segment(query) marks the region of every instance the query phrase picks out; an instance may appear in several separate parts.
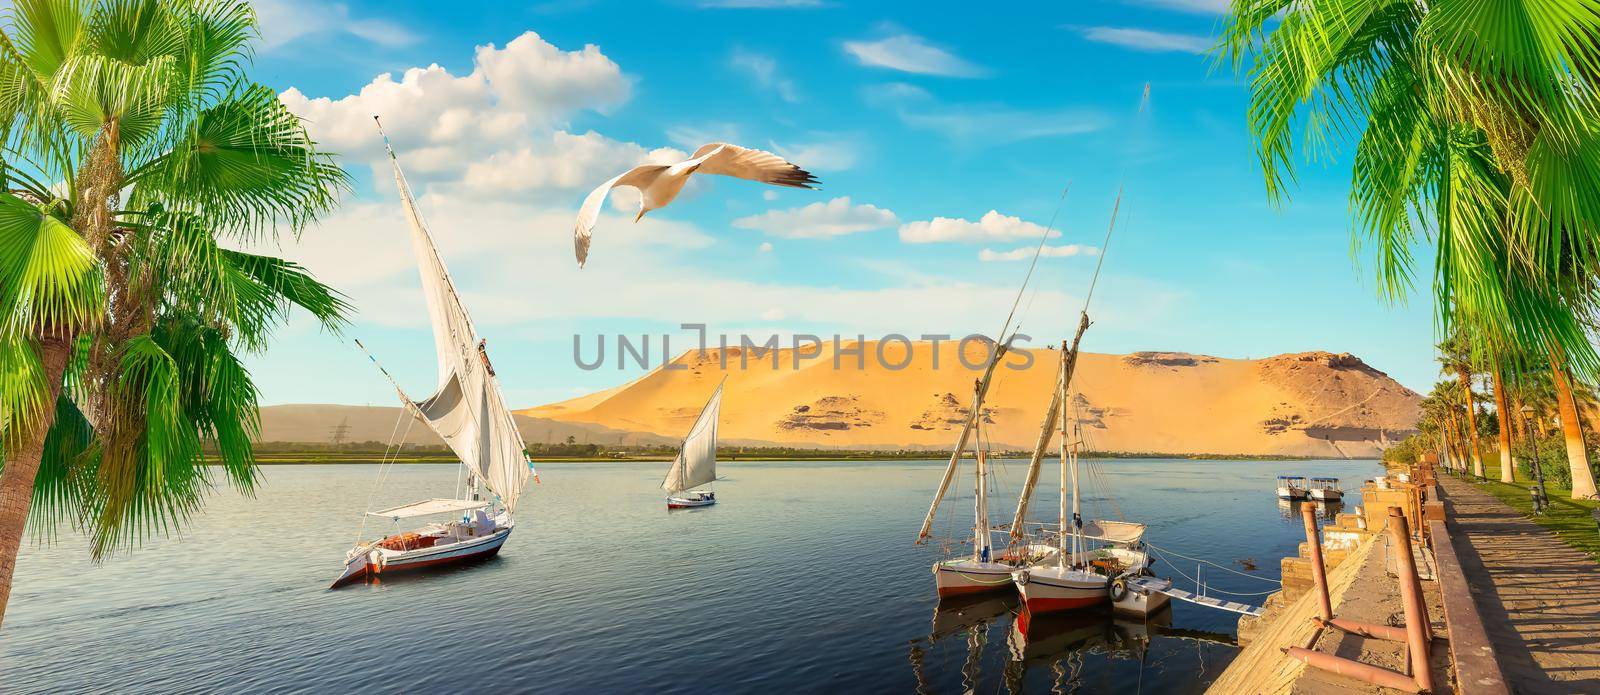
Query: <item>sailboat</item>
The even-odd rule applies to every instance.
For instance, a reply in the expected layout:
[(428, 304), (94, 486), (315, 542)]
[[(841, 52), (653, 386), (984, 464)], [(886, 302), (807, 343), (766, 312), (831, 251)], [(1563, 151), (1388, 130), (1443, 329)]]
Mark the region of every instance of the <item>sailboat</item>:
[[(980, 448), (976, 451), (973, 550), (970, 556), (948, 558), (932, 565), (937, 595), (941, 598), (1010, 589), (1011, 574), (1017, 567), (1041, 560), (1055, 551), (1048, 546), (1038, 545), (1014, 546), (1005, 553), (995, 553), (988, 509), (989, 468), (987, 452)], [(919, 534), (919, 542), (929, 537), (937, 509), (952, 481), (972, 435), (981, 420), (985, 397), (996, 367), (1007, 353), (1007, 345), (1001, 342), (996, 348), (983, 376), (976, 381), (972, 407)]]
[[(1150, 557), (1143, 550), (1142, 538), (1146, 528), (1143, 524), (1106, 520), (1083, 522), (1079, 481), (1079, 448), (1082, 443), (1081, 423), (1069, 430), (1067, 413), (1070, 386), (1083, 335), (1091, 323), (1087, 312), (1120, 208), (1121, 196), (1119, 191), (1100, 257), (1089, 287), (1072, 344), (1062, 343), (1057, 378), (1050, 403), (1019, 499), (1011, 533), (1014, 544), (1025, 540), (1024, 533), (1026, 516), (1044, 454), (1049, 444), (1052, 425), (1060, 436), (1058, 451), (1060, 462), (1058, 524), (1055, 530), (1058, 552), (1052, 557), (1013, 572), (1013, 580), (1028, 612), (1044, 613), (1112, 603), (1114, 610), (1142, 614), (1158, 610), (1168, 603), (1161, 580), (1131, 581), (1149, 574)], [(1072, 510), (1068, 517), (1068, 499)]]
[(716, 477), (717, 428), (723, 384), (719, 384), (686, 435), (662, 485), (667, 494), (667, 509), (678, 509), (710, 506), (716, 503), (715, 490), (694, 490), (693, 488), (713, 483)]
[[(1066, 407), (1058, 409), (1060, 444), (1059, 508), (1057, 533), (1058, 552), (1053, 559), (1013, 572), (1013, 579), (1028, 611), (1038, 613), (1054, 612), (1111, 603), (1119, 610), (1142, 613), (1159, 609), (1167, 600), (1166, 595), (1129, 586), (1128, 580), (1145, 573), (1150, 563), (1149, 557), (1140, 547), (1145, 525), (1121, 521), (1099, 520), (1086, 523), (1082, 520), (1079, 478), (1079, 448), (1082, 442), (1081, 429), (1068, 430)], [(1061, 403), (1067, 403), (1066, 385), (1070, 374), (1066, 368), (1067, 352), (1063, 350), (1062, 365), (1057, 382), (1057, 397)], [(1090, 543), (1098, 543), (1099, 547), (1091, 548)], [(1072, 513), (1068, 517), (1068, 499)]]
[[(439, 376), (436, 392), (424, 399), (412, 400), (387, 371), (379, 368), (395, 388), (403, 407), (445, 441), (461, 462), (469, 482), (457, 497), (438, 497), (366, 513), (371, 517), (389, 519), (394, 532), (377, 539), (361, 540), (346, 553), (344, 568), (332, 587), (383, 574), (487, 558), (498, 553), (514, 528), (514, 513), (527, 480), (536, 475), (512, 415), (504, 400), (483, 340), (478, 335), (422, 217), (386, 134), (384, 139), (411, 235), (435, 342)], [(429, 517), (447, 518), (406, 531), (397, 529), (401, 521)]]

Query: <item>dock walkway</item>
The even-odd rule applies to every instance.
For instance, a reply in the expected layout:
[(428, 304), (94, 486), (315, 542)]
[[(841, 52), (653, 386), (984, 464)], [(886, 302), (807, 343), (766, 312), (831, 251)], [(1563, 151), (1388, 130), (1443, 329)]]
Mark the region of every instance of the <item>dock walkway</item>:
[(1600, 693), (1600, 565), (1472, 484), (1443, 475), (1439, 481), (1454, 544), (1465, 576), (1502, 669), (1514, 692), (1571, 692)]

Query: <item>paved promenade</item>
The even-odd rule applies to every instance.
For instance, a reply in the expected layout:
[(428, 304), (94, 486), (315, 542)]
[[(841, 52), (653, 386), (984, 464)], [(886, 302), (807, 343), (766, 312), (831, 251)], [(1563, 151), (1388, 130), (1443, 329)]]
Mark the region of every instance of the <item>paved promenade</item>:
[(1439, 479), (1454, 544), (1490, 640), (1496, 650), (1508, 684), (1518, 693), (1600, 693), (1600, 565), (1493, 497), (1470, 484), (1447, 476)]

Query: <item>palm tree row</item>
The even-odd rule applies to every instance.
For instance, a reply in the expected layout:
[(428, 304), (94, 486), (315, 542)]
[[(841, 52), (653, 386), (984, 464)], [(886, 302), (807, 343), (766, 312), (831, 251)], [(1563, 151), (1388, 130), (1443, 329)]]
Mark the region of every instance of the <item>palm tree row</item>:
[[(1570, 480), (1573, 499), (1596, 497), (1594, 471), (1590, 459), (1589, 437), (1585, 436), (1584, 413), (1598, 410), (1594, 392), (1574, 382), (1560, 364), (1525, 355), (1491, 359), (1474, 357), (1463, 334), (1458, 333), (1439, 345), (1441, 371), (1450, 378), (1438, 383), (1423, 401), (1419, 433), (1392, 451), (1392, 457), (1403, 459), (1426, 453), (1438, 453), (1447, 469), (1481, 478), (1483, 474), (1484, 441), (1492, 436), (1497, 438), (1501, 482), (1516, 482), (1513, 452), (1520, 445), (1525, 458), (1535, 466), (1544, 465), (1538, 442), (1545, 436), (1545, 423), (1555, 423), (1559, 426), (1566, 467), (1562, 480)], [(1476, 384), (1483, 382), (1492, 395), (1482, 395)], [(1492, 402), (1493, 411), (1483, 407)]]
[(36, 533), (48, 536), (61, 523), (88, 534), (97, 558), (180, 524), (197, 508), (214, 481), (201, 459), (202, 446), (215, 452), (227, 483), (248, 494), (257, 480), (251, 441), (258, 431), (257, 391), (240, 355), (262, 350), (291, 307), (301, 307), (334, 328), (348, 309), (341, 297), (292, 263), (227, 247), (273, 240), (280, 230), (297, 231), (334, 206), (347, 177), (268, 88), (247, 77), (257, 19), (248, 3), (237, 0), (16, 0), (0, 25), (0, 327), (0, 615), (8, 600), (20, 542), (31, 516)]
[[(1427, 4), (1400, 0), (1234, 0), (1218, 46), (1218, 57), (1249, 78), (1251, 99), (1248, 115), (1270, 199), (1285, 201), (1295, 176), (1297, 151), (1321, 156), (1346, 147), (1354, 153), (1350, 191), (1353, 238), (1373, 254), (1380, 292), (1392, 299), (1402, 299), (1413, 284), (1420, 249), (1432, 249), (1433, 296), (1441, 335), (1470, 334), (1470, 344), (1451, 345), (1447, 366), (1470, 399), (1470, 362), (1496, 365), (1488, 373), (1498, 383), (1506, 364), (1537, 354), (1551, 371), (1574, 471), (1587, 468), (1572, 391), (1600, 379), (1594, 319), (1600, 312), (1600, 74), (1600, 0), (1436, 0)], [(1475, 407), (1462, 405), (1463, 461), (1482, 471)], [(1500, 432), (1503, 471), (1506, 461), (1509, 430)], [(1575, 478), (1575, 494), (1595, 490)]]

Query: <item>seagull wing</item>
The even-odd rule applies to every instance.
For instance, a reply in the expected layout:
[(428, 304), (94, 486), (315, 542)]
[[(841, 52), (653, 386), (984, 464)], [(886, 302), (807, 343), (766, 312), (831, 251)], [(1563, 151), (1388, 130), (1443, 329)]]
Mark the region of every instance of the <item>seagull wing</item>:
[(798, 188), (815, 189), (820, 182), (809, 172), (773, 153), (724, 143), (712, 143), (703, 146), (694, 153), (693, 159), (705, 158), (696, 172), (724, 175), (775, 185)]
[(613, 188), (621, 186), (633, 187), (641, 191), (645, 188), (668, 167), (664, 165), (641, 165), (607, 181), (592, 191), (585, 199), (580, 209), (574, 229), (574, 245), (576, 258), (581, 268), (585, 264), (591, 242), (592, 232), (608, 195)]

